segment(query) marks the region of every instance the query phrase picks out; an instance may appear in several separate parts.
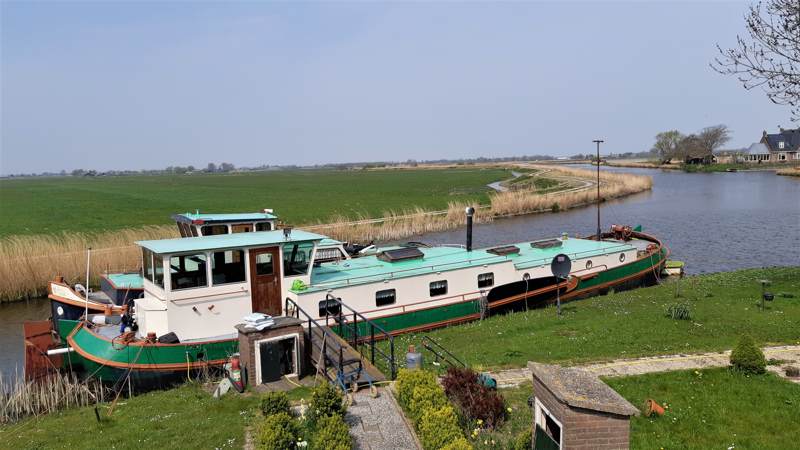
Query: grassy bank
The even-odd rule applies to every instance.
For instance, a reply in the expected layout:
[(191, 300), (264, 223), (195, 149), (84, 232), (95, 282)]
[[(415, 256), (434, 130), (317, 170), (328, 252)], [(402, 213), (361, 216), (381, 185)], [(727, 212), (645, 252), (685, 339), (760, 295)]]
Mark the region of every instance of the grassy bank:
[(792, 168), (787, 168), (781, 169), (776, 172), (777, 175), (789, 176), (800, 177), (800, 166), (796, 166)]
[(789, 382), (774, 375), (746, 376), (722, 368), (699, 371), (686, 371), (652, 374), (633, 377), (606, 379), (608, 384), (636, 406), (641, 408), (647, 398), (651, 398), (668, 407), (666, 414), (660, 418), (634, 417), (631, 424), (631, 449), (720, 448), (751, 449), (782, 449), (797, 448), (797, 425), (800, 421), (800, 385)]
[[(525, 366), (528, 360), (569, 364), (637, 356), (725, 350), (732, 348), (743, 333), (750, 333), (759, 345), (798, 343), (800, 339), (800, 267), (789, 268), (757, 269), (697, 276), (648, 288), (596, 297), (565, 304), (562, 318), (557, 318), (553, 307), (490, 317), (482, 321), (437, 330), (426, 333), (469, 364), (481, 369)], [(775, 299), (763, 313), (755, 305), (761, 294), (759, 279), (772, 280), (771, 292), (776, 293)], [(674, 320), (665, 316), (668, 307), (677, 303), (688, 304), (692, 320)], [(421, 348), (418, 335), (404, 335), (395, 340), (396, 348), (405, 348), (412, 343)], [(426, 355), (426, 363), (432, 363), (432, 355)], [(783, 297), (780, 293), (793, 294), (794, 298)]]

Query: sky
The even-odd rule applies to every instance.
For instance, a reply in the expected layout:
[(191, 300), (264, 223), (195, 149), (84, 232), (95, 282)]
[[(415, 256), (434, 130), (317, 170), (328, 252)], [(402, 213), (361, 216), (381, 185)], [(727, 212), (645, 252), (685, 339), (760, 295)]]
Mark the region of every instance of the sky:
[(85, 169), (147, 169), (225, 161), (239, 166), (320, 164), (333, 162), (392, 161), (547, 154), (563, 156), (594, 151), (593, 139), (604, 138), (603, 153), (649, 150), (657, 133), (671, 128), (691, 133), (709, 125), (727, 124), (733, 133), (729, 148), (745, 146), (760, 139), (762, 131), (792, 126), (789, 108), (772, 104), (761, 91), (746, 91), (736, 79), (717, 74), (708, 66), (717, 53), (716, 45), (731, 46), (745, 29), (746, 2), (556, 2), (470, 3), (454, 2), (132, 2), (4, 2), (0, 3), (0, 174)]

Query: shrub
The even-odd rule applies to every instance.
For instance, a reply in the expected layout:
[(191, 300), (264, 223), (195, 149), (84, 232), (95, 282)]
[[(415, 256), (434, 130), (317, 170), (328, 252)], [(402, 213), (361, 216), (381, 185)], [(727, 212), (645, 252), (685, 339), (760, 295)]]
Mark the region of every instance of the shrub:
[(666, 313), (667, 317), (677, 320), (691, 320), (691, 313), (689, 305), (685, 303), (678, 303), (669, 306)]
[(551, 205), (551, 212), (555, 213), (559, 212), (561, 208), (560, 207), (559, 203), (555, 202)]
[(317, 444), (315, 448), (330, 450), (350, 450), (352, 447), (352, 439), (349, 433), (349, 428), (340, 415), (334, 415), (326, 417), (321, 417), (317, 424), (317, 431), (313, 439)]
[(341, 416), (344, 415), (346, 408), (343, 402), (343, 396), (340, 390), (329, 383), (324, 382), (313, 390), (309, 413), (309, 420), (314, 424), (319, 418), (337, 415)]
[(532, 434), (530, 430), (524, 430), (516, 435), (511, 445), (511, 450), (532, 450)]
[(473, 446), (468, 442), (466, 438), (461, 437), (441, 448), (441, 450), (473, 450)]
[(437, 386), (436, 376), (431, 372), (423, 370), (413, 370), (401, 369), (398, 375), (396, 385), (399, 402), (408, 408), (414, 390), (418, 385)]
[(412, 396), (408, 404), (408, 410), (414, 421), (418, 421), (425, 411), (438, 409), (448, 405), (448, 399), (441, 387), (437, 385), (433, 386), (422, 384), (415, 387), (413, 391)]
[(290, 415), (286, 413), (277, 413), (267, 417), (261, 427), (259, 435), (259, 444), (258, 448), (261, 450), (282, 450), (293, 449), (300, 434), (300, 429), (298, 423), (294, 421)]
[(261, 410), (265, 417), (275, 414), (283, 413), (290, 414), (290, 406), (287, 394), (284, 392), (268, 392), (261, 400)]
[(764, 354), (749, 335), (744, 335), (733, 350), (730, 357), (730, 362), (734, 369), (743, 373), (752, 374), (763, 374), (766, 370), (766, 362)]
[(427, 450), (438, 450), (447, 445), (463, 437), (455, 412), (451, 406), (445, 406), (438, 409), (428, 410), (423, 413), (417, 425), (422, 446)]
[(502, 423), (505, 417), (504, 399), (497, 391), (490, 389), (479, 382), (478, 375), (470, 369), (452, 368), (451, 366), (442, 381), (446, 394), (458, 407), (462, 415), (470, 421), (475, 421), (479, 419), (489, 428), (497, 427)]

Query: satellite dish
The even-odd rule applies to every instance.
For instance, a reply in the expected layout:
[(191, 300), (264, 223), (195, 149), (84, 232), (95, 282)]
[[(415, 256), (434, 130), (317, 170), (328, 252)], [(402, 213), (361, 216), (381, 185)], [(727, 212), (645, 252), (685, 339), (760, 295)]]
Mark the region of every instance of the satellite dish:
[(551, 263), (551, 270), (554, 276), (558, 278), (563, 279), (567, 278), (571, 270), (571, 266), (572, 266), (570, 258), (564, 254), (557, 254), (553, 259)]

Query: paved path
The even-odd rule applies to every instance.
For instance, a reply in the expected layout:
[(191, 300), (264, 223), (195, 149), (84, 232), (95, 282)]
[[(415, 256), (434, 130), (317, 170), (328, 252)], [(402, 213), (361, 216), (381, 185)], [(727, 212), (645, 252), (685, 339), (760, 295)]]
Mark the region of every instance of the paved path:
[(345, 420), (350, 426), (350, 431), (354, 438), (354, 450), (419, 450), (415, 437), (404, 418), (396, 402), (387, 388), (379, 388), (379, 397), (373, 398), (367, 389), (362, 390), (355, 394), (355, 403), (348, 408)]
[[(698, 369), (727, 366), (729, 363), (730, 351), (711, 353), (671, 355), (616, 360), (611, 362), (582, 365), (578, 366), (600, 376), (608, 377), (638, 375), (657, 372)], [(788, 365), (800, 366), (800, 345), (788, 346), (767, 347), (763, 349), (766, 359), (774, 359), (786, 361), (780, 364), (768, 366), (767, 369), (785, 378), (784, 368)], [(498, 387), (512, 387), (531, 380), (531, 372), (526, 368), (499, 371), (491, 374), (497, 379)], [(790, 380), (800, 383), (799, 379)]]

